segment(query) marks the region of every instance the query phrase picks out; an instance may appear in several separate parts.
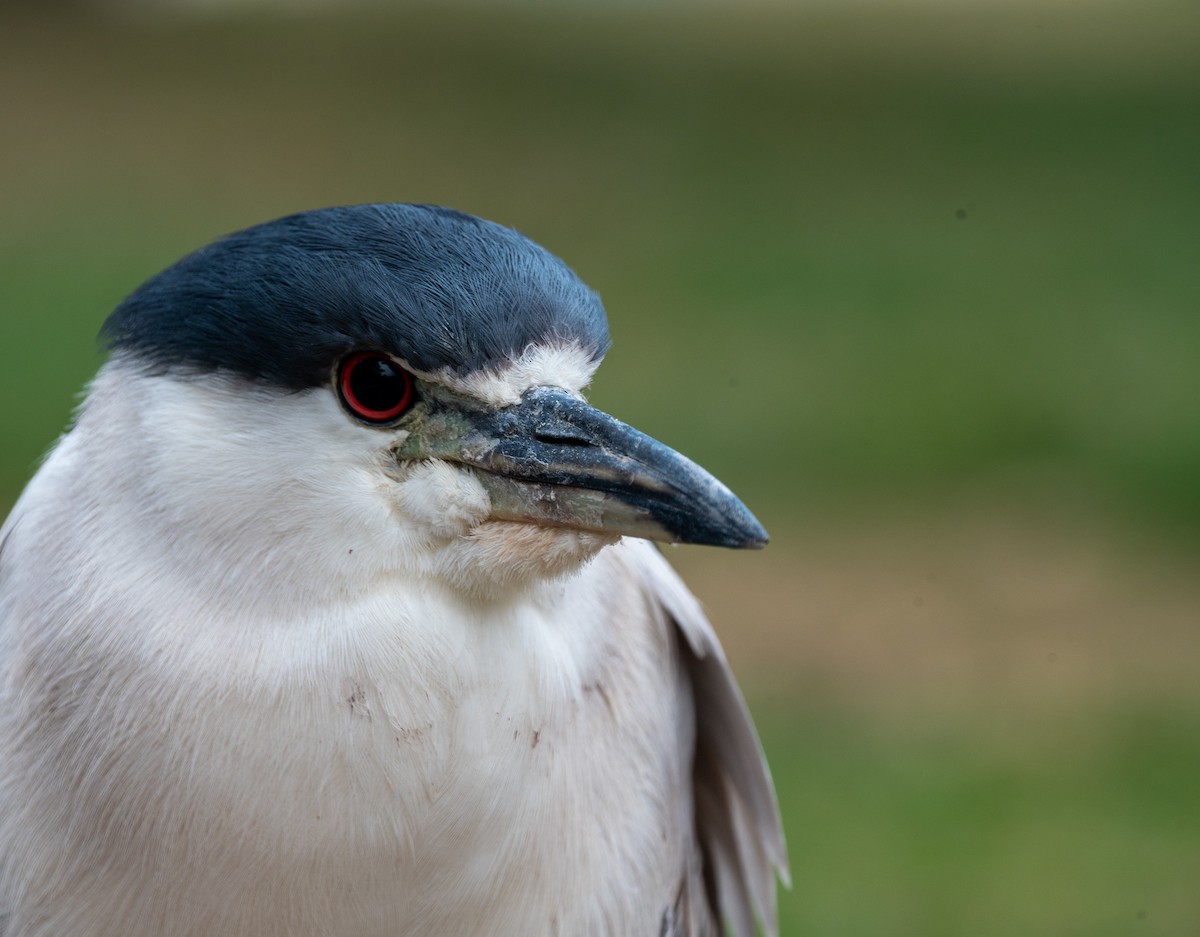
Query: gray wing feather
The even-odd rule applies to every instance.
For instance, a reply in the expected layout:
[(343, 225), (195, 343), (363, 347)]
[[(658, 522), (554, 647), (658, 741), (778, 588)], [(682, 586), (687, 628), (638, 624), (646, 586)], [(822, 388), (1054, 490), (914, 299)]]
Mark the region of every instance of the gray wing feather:
[[(5, 547), (16, 524), (15, 511), (0, 528), (0, 591), (3, 591), (5, 570), (3, 560)], [(8, 929), (7, 925), (10, 915), (4, 908), (0, 908), (0, 937), (4, 937)], [(4, 866), (4, 856), (8, 853), (0, 843), (0, 881), (5, 877)], [(0, 631), (4, 626), (4, 622), (0, 619)], [(4, 766), (0, 764), (0, 772)]]
[(639, 563), (652, 593), (675, 623), (683, 638), (685, 664), (691, 679), (696, 711), (697, 735), (694, 774), (697, 833), (706, 864), (706, 882), (718, 920), (726, 920), (736, 937), (754, 937), (756, 917), (770, 937), (778, 934), (775, 877), (790, 885), (785, 843), (774, 790), (766, 760), (748, 710), (715, 633), (697, 601), (663, 557), (650, 544), (642, 544), (645, 554)]

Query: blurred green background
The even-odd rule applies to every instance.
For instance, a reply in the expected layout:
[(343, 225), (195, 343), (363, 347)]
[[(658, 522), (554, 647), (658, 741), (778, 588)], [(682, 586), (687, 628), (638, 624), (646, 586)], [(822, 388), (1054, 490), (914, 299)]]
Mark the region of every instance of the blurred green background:
[(519, 228), (563, 257), (606, 299), (615, 345), (593, 388), (592, 401), (696, 457), (740, 493), (774, 534), (766, 553), (670, 552), (711, 610), (759, 719), (787, 825), (795, 887), (780, 900), (787, 935), (1200, 935), (1200, 6), (1193, 2), (848, 2), (837, 4), (552, 4), (212, 9), (24, 4), (0, 11), (0, 278), (1, 506), (6, 512), (102, 358), (94, 337), (106, 313), (142, 279), (216, 235), (298, 209), (367, 200), (444, 202)]

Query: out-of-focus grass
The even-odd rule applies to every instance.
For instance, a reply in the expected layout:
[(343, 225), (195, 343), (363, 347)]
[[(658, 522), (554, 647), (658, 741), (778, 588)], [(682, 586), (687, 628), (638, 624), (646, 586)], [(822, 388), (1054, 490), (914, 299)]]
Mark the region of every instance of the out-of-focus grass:
[(101, 358), (92, 340), (107, 312), (142, 279), (218, 234), (293, 210), (363, 200), (421, 200), (454, 205), (519, 227), (567, 259), (605, 298), (616, 343), (591, 399), (712, 467), (756, 508), (777, 539), (762, 556), (677, 551), (676, 558), (712, 610), (755, 701), (787, 821), (797, 888), (781, 902), (786, 934), (1175, 935), (1200, 929), (1199, 712), (1194, 535), (1200, 518), (1200, 59), (1200, 9), (1190, 2), (933, 9), (715, 10), (604, 13), (417, 8), (381, 15), (129, 20), (0, 13), (0, 65), (5, 143), (0, 149), (0, 396), (0, 509), (9, 505)]
[(1023, 745), (998, 745), (987, 713), (964, 714), (944, 727), (922, 730), (860, 718), (802, 697), (786, 717), (783, 706), (762, 707), (759, 719), (787, 815), (795, 890), (784, 902), (786, 934), (957, 936), (962, 935), (1181, 935), (1195, 933), (1200, 911), (1195, 885), (1200, 873), (1200, 815), (1195, 808), (1198, 791), (1200, 712), (1115, 710), (1052, 722), (1031, 714)]

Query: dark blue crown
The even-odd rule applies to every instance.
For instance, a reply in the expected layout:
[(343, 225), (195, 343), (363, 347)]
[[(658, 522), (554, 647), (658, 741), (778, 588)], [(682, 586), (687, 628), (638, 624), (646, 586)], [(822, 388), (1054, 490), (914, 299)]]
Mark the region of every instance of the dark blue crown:
[(598, 360), (609, 348), (606, 318), (600, 299), (560, 260), (516, 231), (449, 209), (423, 205), (381, 204), (324, 209), (293, 215), (230, 235), (193, 253), (144, 283), (111, 314), (102, 331), (113, 351), (134, 353), (153, 369), (223, 370), (295, 390), (326, 383), (335, 362), (353, 348), (371, 348), (394, 353), (422, 371), (447, 367), (462, 374), (517, 356), (529, 345), (554, 341), (578, 343)]

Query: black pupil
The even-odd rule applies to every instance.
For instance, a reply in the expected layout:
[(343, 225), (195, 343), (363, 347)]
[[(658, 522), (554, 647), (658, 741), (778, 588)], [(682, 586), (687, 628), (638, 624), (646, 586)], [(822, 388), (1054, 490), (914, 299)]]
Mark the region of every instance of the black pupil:
[(369, 358), (361, 361), (353, 368), (349, 382), (354, 399), (363, 407), (371, 411), (385, 412), (390, 410), (400, 403), (406, 392), (406, 381), (404, 375), (385, 358)]

